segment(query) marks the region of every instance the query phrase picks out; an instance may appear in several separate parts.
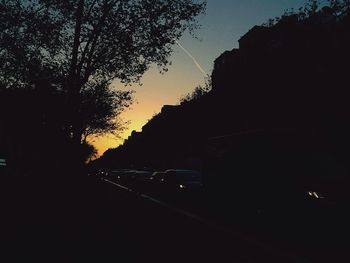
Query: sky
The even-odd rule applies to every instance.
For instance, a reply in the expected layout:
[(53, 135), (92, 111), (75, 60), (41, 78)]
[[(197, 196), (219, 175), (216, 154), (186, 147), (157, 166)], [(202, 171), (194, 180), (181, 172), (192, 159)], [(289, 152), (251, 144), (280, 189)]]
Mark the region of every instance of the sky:
[(121, 89), (131, 89), (135, 90), (135, 103), (126, 111), (120, 116), (126, 121), (130, 122), (127, 129), (121, 135), (121, 139), (117, 139), (112, 136), (106, 136), (92, 139), (92, 143), (98, 149), (98, 155), (102, 155), (104, 151), (110, 148), (115, 148), (122, 143), (130, 135), (133, 130), (141, 131), (143, 125), (156, 114), (159, 113), (163, 105), (172, 105), (177, 104), (182, 96), (194, 90), (195, 87), (205, 82), (205, 75), (212, 72), (214, 60), (226, 50), (231, 50), (238, 47), (238, 40), (251, 28), (255, 25), (260, 25), (265, 22), (270, 18), (282, 15), (284, 11), (292, 8), (297, 9), (305, 4), (307, 0), (207, 0), (207, 6), (206, 13), (197, 18), (202, 27), (196, 31), (196, 39), (186, 32), (174, 47), (174, 51), (170, 59), (172, 63), (168, 72), (162, 75), (155, 65), (142, 78), (142, 87), (136, 84), (126, 88), (116, 80), (114, 86)]

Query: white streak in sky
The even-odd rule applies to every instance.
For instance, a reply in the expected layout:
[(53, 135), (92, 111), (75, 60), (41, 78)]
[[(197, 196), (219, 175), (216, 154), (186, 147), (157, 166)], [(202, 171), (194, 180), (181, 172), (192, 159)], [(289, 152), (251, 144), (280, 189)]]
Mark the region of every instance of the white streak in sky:
[(208, 75), (202, 67), (191, 53), (186, 49), (176, 40), (175, 39), (176, 44), (192, 59), (196, 66), (201, 72), (205, 77), (208, 77)]

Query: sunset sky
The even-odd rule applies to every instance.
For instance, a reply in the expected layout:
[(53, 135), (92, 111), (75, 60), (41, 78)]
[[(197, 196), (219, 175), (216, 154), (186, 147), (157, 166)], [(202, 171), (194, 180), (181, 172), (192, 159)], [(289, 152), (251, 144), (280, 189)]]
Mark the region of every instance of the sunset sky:
[[(133, 130), (140, 131), (142, 127), (154, 114), (158, 113), (163, 105), (170, 104), (176, 104), (181, 96), (190, 92), (197, 86), (204, 83), (204, 72), (210, 75), (213, 67), (214, 60), (222, 53), (226, 50), (230, 50), (238, 47), (238, 41), (249, 29), (255, 25), (260, 25), (269, 19), (283, 14), (284, 10), (292, 8), (296, 9), (305, 4), (306, 0), (207, 0), (207, 7), (206, 14), (199, 17), (199, 22), (203, 27), (195, 32), (199, 40), (186, 33), (179, 41), (179, 45), (174, 47), (174, 52), (171, 58), (172, 64), (166, 74), (161, 75), (156, 67), (151, 68), (144, 76), (142, 80), (143, 86), (134, 85), (130, 88), (136, 91), (135, 96), (136, 101), (130, 109), (121, 115), (123, 119), (131, 122), (128, 128), (122, 135), (124, 139), (128, 137)], [(123, 140), (118, 140), (110, 136), (106, 136), (93, 140), (93, 143), (98, 150), (99, 155), (109, 148), (114, 148), (123, 143)], [(121, 89), (125, 88), (116, 81), (116, 86)], [(194, 62), (193, 58), (197, 61), (198, 65)]]

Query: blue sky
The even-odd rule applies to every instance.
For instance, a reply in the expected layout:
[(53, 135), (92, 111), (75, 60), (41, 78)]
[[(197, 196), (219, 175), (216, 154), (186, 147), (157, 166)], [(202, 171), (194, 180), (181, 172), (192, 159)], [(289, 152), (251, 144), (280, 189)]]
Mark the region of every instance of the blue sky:
[[(214, 60), (222, 53), (226, 50), (230, 50), (234, 48), (238, 48), (238, 40), (251, 28), (255, 25), (260, 25), (265, 22), (270, 18), (274, 18), (283, 14), (285, 10), (293, 8), (297, 9), (305, 4), (307, 0), (207, 0), (207, 12), (199, 17), (199, 21), (202, 27), (196, 31), (196, 35), (200, 40), (194, 38), (187, 33), (178, 42), (190, 53), (190, 57), (183, 49), (178, 46), (174, 46), (174, 52), (170, 59), (172, 63), (167, 73), (163, 75), (159, 74), (159, 70), (155, 67), (150, 69), (144, 76), (142, 80), (143, 86), (133, 85), (132, 87), (136, 92), (135, 94), (136, 102), (131, 108), (122, 115), (123, 119), (130, 121), (129, 129), (122, 134), (122, 138), (127, 138), (130, 134), (132, 130), (141, 130), (142, 126), (155, 114), (159, 112), (162, 106), (166, 104), (176, 104), (181, 96), (192, 91), (198, 85), (204, 83), (204, 77), (202, 72), (198, 68), (191, 57), (192, 55), (207, 73), (211, 74)], [(98, 149), (100, 155), (109, 148), (117, 147), (124, 140), (118, 140), (110, 136), (105, 137), (94, 140), (94, 144)], [(123, 88), (116, 80), (116, 87)]]

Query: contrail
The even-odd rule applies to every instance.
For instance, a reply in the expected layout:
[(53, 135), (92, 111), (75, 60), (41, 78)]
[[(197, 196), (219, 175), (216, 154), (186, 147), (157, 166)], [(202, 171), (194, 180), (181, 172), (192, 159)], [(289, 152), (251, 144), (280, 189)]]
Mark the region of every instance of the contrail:
[(191, 53), (186, 49), (176, 40), (175, 39), (176, 44), (192, 59), (196, 66), (201, 72), (205, 77), (208, 77), (208, 75), (202, 67)]

